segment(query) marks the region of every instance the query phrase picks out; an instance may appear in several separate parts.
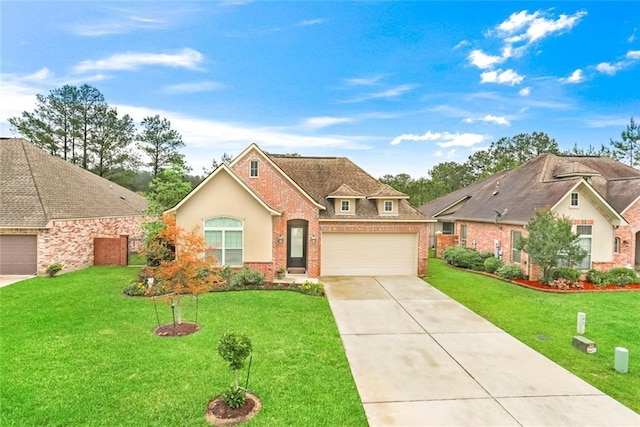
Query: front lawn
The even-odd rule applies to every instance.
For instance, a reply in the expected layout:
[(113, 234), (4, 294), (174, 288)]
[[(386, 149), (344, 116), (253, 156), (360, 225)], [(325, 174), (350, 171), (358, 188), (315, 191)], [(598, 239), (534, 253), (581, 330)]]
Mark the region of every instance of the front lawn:
[[(528, 289), (509, 283), (477, 274), (452, 268), (439, 259), (431, 258), (429, 262), (429, 275), (426, 281), (515, 337), (607, 394), (640, 413), (640, 291), (567, 294), (553, 294)], [(578, 312), (586, 312), (586, 337), (596, 342), (597, 353), (589, 355), (572, 348), (572, 337), (576, 335), (576, 318)], [(613, 368), (615, 346), (629, 349), (629, 372), (625, 374), (617, 373)]]
[[(217, 345), (222, 332), (233, 331), (246, 333), (252, 340), (254, 351), (249, 389), (262, 399), (263, 409), (248, 425), (334, 425), (367, 426), (366, 420), (327, 300), (323, 298), (283, 291), (252, 291), (212, 293), (200, 296), (198, 321), (203, 328), (195, 334), (179, 338), (159, 337), (151, 333), (157, 323), (153, 305), (149, 299), (124, 297), (120, 291), (139, 269), (123, 267), (96, 267), (54, 278), (36, 278), (0, 288), (0, 425), (102, 425), (161, 426), (172, 425), (207, 426), (204, 415), (208, 401), (225, 389), (233, 381), (233, 373), (217, 352)], [(184, 321), (193, 321), (193, 301), (186, 297)], [(168, 323), (171, 317), (169, 307), (159, 304), (161, 323)]]

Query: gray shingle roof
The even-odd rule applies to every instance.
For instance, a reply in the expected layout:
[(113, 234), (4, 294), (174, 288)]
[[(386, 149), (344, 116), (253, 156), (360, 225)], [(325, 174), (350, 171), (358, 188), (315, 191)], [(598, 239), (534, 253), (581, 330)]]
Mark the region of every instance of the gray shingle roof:
[[(517, 223), (527, 223), (534, 214), (536, 209), (554, 205), (584, 176), (599, 194), (615, 209), (620, 213), (640, 195), (640, 171), (607, 157), (558, 156), (550, 154), (543, 154), (515, 169), (499, 172), (490, 177), (453, 192), (427, 203), (421, 207), (420, 211), (431, 217), (484, 221), (495, 221), (495, 209), (502, 213), (506, 208), (507, 212), (502, 218), (502, 222)], [(448, 213), (447, 208), (464, 199), (455, 213)]]
[(144, 197), (81, 168), (49, 154), (24, 139), (18, 138), (0, 138), (0, 227), (26, 227), (43, 228), (52, 219), (90, 218), (142, 215), (146, 205)]
[[(301, 157), (269, 154), (270, 159), (311, 197), (319, 204), (326, 207), (326, 210), (320, 211), (320, 219), (339, 218), (345, 217), (335, 215), (333, 200), (326, 198), (346, 184), (354, 193), (368, 197), (390, 192), (387, 185), (383, 184), (345, 157)], [(353, 219), (382, 219), (391, 221), (414, 220), (423, 220), (427, 219), (423, 214), (413, 207), (405, 200), (398, 200), (399, 206), (399, 215), (392, 217), (380, 217), (375, 200), (361, 198), (356, 200), (356, 211)], [(394, 198), (407, 196), (393, 190)]]

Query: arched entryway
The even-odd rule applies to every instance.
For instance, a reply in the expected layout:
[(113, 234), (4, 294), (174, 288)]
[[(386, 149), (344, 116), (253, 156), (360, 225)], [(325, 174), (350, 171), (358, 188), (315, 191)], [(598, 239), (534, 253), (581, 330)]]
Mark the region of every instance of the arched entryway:
[(295, 274), (302, 274), (306, 273), (307, 267), (307, 251), (308, 221), (299, 219), (287, 221), (287, 272)]

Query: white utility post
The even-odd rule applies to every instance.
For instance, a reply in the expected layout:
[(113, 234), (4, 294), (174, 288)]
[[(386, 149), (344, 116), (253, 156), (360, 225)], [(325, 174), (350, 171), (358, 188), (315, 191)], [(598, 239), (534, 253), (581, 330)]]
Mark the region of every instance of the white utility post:
[(586, 318), (586, 314), (582, 312), (578, 312), (577, 317), (577, 333), (581, 335), (585, 333)]
[(614, 368), (617, 372), (622, 373), (628, 373), (628, 362), (629, 356), (628, 349), (621, 347), (616, 347), (615, 350)]

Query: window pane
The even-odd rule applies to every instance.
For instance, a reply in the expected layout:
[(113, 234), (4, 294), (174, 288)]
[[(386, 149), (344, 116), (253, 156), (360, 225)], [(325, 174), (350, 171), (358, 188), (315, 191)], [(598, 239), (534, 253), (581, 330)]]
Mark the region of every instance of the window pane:
[(341, 204), (341, 210), (344, 211), (348, 211), (350, 210), (349, 201), (342, 201)]
[(576, 230), (578, 235), (591, 235), (592, 233), (592, 226), (590, 225), (577, 225)]
[(214, 231), (208, 230), (206, 231), (205, 232), (205, 240), (206, 246), (213, 247), (221, 247), (222, 245), (222, 231)]
[(290, 256), (293, 258), (299, 258), (303, 257), (304, 235), (304, 228), (293, 228), (293, 226), (290, 230)]
[(225, 264), (228, 265), (234, 266), (238, 266), (242, 265), (242, 249), (226, 249), (225, 252)]
[(578, 242), (581, 247), (587, 251), (587, 255), (582, 261), (579, 265), (578, 268), (581, 270), (589, 270), (591, 266), (591, 238), (580, 238)]
[(514, 262), (521, 262), (521, 251), (517, 249), (516, 248), (517, 245), (521, 237), (521, 232), (517, 231), (512, 231), (511, 236), (511, 240), (512, 254), (511, 261)]
[(242, 231), (225, 231), (225, 249), (242, 249)]
[(217, 218), (212, 218), (205, 221), (204, 226), (206, 228), (242, 228), (242, 222), (236, 219), (227, 217), (215, 217)]

